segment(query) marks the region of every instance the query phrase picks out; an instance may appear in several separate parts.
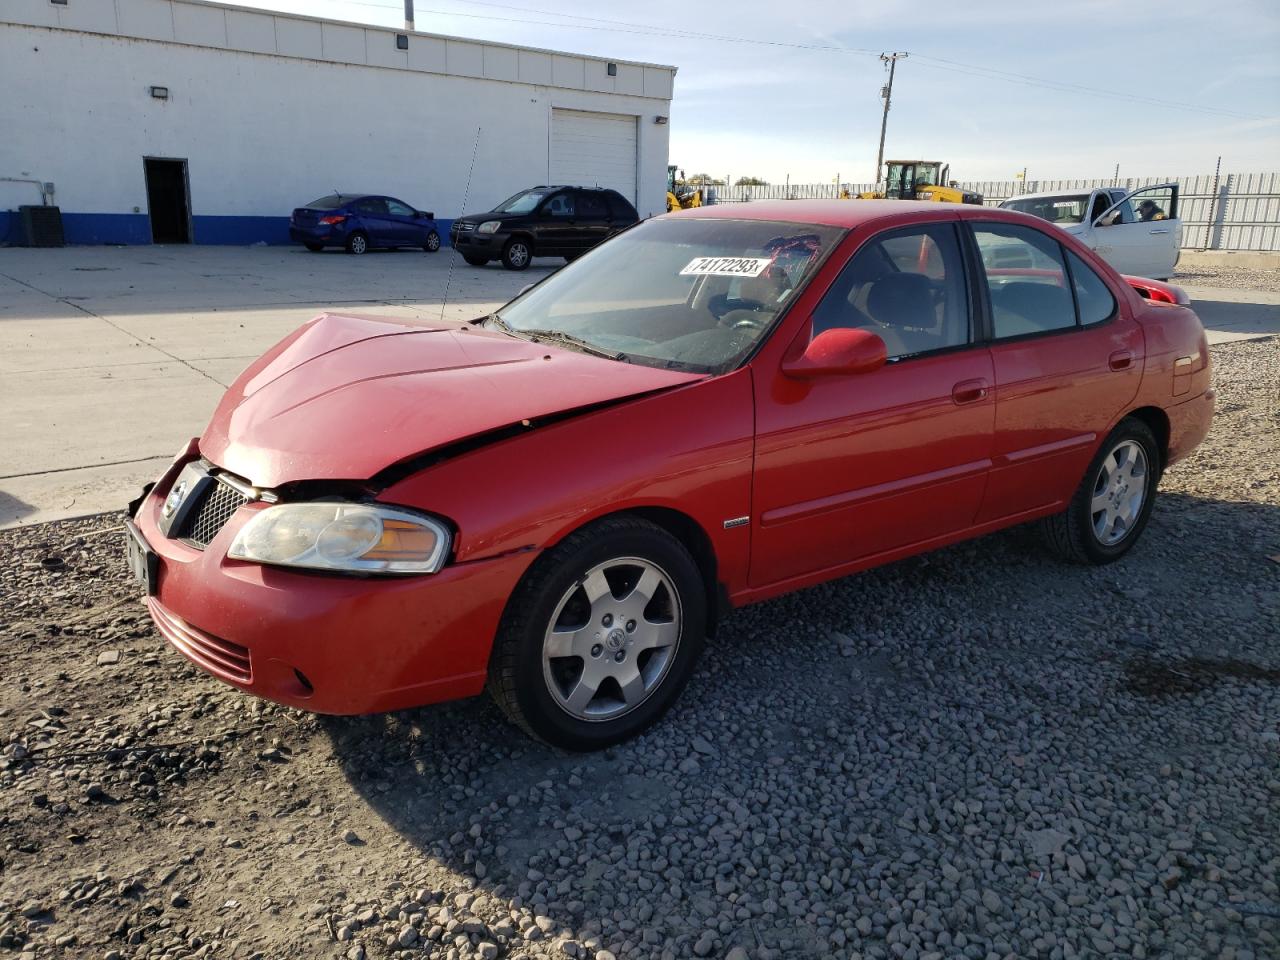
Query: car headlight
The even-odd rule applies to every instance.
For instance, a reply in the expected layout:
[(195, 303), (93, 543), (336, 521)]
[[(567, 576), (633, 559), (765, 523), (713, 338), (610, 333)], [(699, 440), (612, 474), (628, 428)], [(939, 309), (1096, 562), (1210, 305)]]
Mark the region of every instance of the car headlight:
[(492, 234), (497, 232), (501, 225), (501, 221), (487, 221), (482, 223), (481, 223), (477, 229), (477, 233), (488, 234)]
[(282, 503), (259, 511), (238, 531), (227, 555), (231, 558), (275, 565), (360, 573), (411, 574), (434, 573), (441, 568), (450, 551), (450, 531), (439, 521), (410, 511), (380, 505), (345, 502)]

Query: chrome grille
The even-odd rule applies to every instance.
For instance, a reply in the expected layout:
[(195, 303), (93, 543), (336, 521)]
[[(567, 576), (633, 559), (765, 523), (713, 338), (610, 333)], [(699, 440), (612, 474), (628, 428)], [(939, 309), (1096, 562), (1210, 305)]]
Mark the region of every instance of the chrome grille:
[(245, 495), (222, 482), (216, 482), (211, 485), (203, 500), (190, 516), (180, 537), (191, 543), (202, 547), (206, 546), (239, 508), (249, 500)]
[(475, 222), (463, 220), (461, 221), (456, 221), (454, 225), (454, 232), (465, 232), (473, 230), (476, 226)]

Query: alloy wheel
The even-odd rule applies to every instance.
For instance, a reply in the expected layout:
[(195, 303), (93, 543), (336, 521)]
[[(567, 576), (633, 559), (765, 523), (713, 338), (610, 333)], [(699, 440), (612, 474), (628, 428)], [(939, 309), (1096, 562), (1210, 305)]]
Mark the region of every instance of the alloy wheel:
[(529, 251), (527, 246), (521, 242), (512, 243), (508, 250), (508, 259), (512, 266), (518, 269), (526, 265), (529, 260)]
[(610, 560), (595, 566), (565, 592), (557, 604), (544, 637), (542, 653), (544, 679), (551, 696), (561, 709), (578, 719), (597, 722), (615, 720), (637, 708), (663, 683), (680, 644), (682, 620), (679, 595), (670, 576), (656, 564), (644, 559), (629, 557)]
[(1126, 440), (1116, 446), (1104, 460), (1096, 477), (1090, 506), (1093, 532), (1098, 541), (1105, 546), (1112, 546), (1123, 540), (1133, 529), (1142, 513), (1147, 494), (1148, 476), (1147, 457), (1141, 445), (1134, 440)]

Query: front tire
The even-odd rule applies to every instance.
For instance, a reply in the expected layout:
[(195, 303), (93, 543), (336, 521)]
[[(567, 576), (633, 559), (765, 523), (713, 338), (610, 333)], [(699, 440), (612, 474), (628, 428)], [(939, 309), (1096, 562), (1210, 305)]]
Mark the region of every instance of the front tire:
[(520, 271), (526, 269), (529, 265), (533, 256), (531, 244), (523, 238), (514, 238), (505, 245), (502, 254), (502, 260), (505, 267), (510, 270)]
[(366, 253), (369, 248), (368, 236), (362, 232), (357, 232), (350, 235), (347, 240), (345, 246), (347, 253), (355, 255), (362, 255)]
[(1149, 520), (1162, 470), (1162, 457), (1159, 445), (1150, 428), (1137, 418), (1127, 418), (1121, 422), (1100, 447), (1066, 510), (1042, 521), (1042, 531), (1049, 548), (1062, 559), (1083, 564), (1102, 565), (1120, 559), (1136, 544)]
[(441, 246), (441, 240), (439, 234), (433, 230), (427, 236), (423, 245), (424, 251), (431, 253), (437, 252)]
[(469, 265), (480, 267), (487, 265), (488, 261), (488, 258), (464, 253), (463, 258)]
[(640, 518), (614, 516), (572, 534), (533, 565), (509, 600), (494, 646), (487, 686), (506, 716), (533, 737), (574, 752), (596, 750), (635, 736), (658, 720), (675, 701), (691, 675), (706, 634), (707, 594), (699, 569), (685, 546), (664, 530)]

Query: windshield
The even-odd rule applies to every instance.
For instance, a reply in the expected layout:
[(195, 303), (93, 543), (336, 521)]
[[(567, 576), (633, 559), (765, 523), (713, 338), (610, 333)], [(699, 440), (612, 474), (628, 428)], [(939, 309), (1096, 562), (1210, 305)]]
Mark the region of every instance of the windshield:
[(498, 319), (517, 335), (564, 334), (629, 361), (708, 372), (721, 372), (737, 365), (763, 337), (844, 231), (838, 228), (803, 224), (719, 219), (649, 220), (600, 246), (581, 259), (555, 273), (499, 311)]
[(544, 189), (534, 189), (520, 192), (507, 199), (501, 204), (494, 208), (494, 212), (520, 214), (532, 212), (545, 197), (553, 191)]
[(1015, 198), (1004, 201), (1000, 207), (1030, 214), (1050, 222), (1065, 224), (1075, 224), (1083, 222), (1088, 209), (1089, 194), (1040, 197)]

